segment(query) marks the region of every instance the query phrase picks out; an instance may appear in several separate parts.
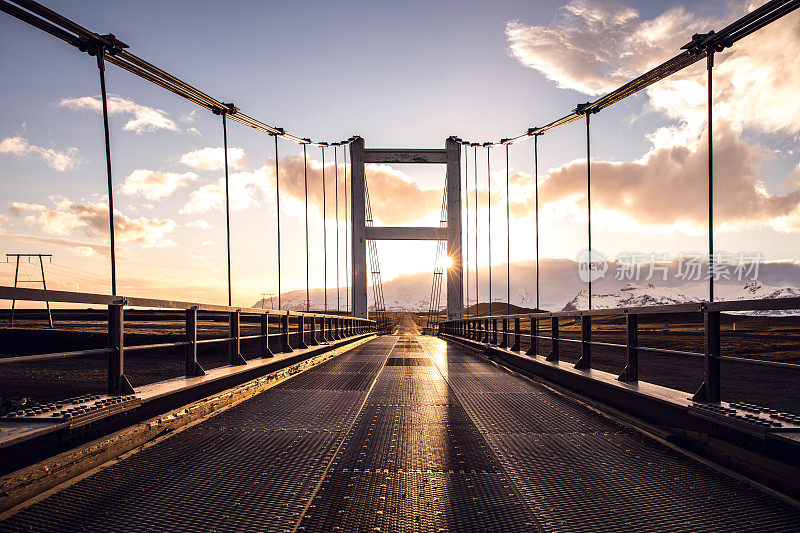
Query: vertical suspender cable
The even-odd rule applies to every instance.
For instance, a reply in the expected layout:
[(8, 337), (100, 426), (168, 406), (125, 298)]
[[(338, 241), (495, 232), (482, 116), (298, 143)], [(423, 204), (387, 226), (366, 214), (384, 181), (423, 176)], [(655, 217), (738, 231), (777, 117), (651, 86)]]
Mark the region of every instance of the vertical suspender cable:
[(340, 283), (339, 271), (340, 267), (339, 254), (339, 228), (339, 205), (338, 184), (339, 186), (338, 177), (338, 151), (336, 146), (334, 146), (335, 174), (335, 216), (336, 238), (336, 283), (337, 305), (337, 312), (340, 312), (340, 291), (339, 287)]
[(475, 264), (476, 262), (475, 271), (476, 295), (476, 316), (480, 316), (479, 311), (479, 266), (478, 243), (478, 238), (479, 234), (478, 227), (478, 214), (479, 210), (478, 195), (478, 181), (477, 158), (477, 146), (473, 146), (474, 179), (475, 199)]
[(465, 222), (464, 226), (465, 230), (465, 243), (463, 247), (465, 254), (465, 269), (466, 281), (465, 285), (466, 289), (465, 293), (466, 305), (467, 309), (469, 306), (469, 192), (468, 179), (469, 175), (468, 170), (468, 154), (465, 149), (464, 154), (465, 163), (464, 170), (464, 175), (465, 191), (464, 195), (465, 199)]
[(506, 152), (506, 214), (507, 236), (507, 307), (506, 314), (510, 314), (510, 256), (510, 207), (509, 184), (509, 145), (505, 144)]
[(324, 290), (324, 310), (326, 314), (328, 308), (327, 295), (327, 230), (326, 207), (326, 194), (325, 171), (325, 153), (324, 146), (321, 146), (322, 160), (322, 180), (323, 202), (323, 214), (322, 218), (323, 222), (323, 248), (324, 278), (323, 282)]
[(274, 134), (275, 164), (276, 190), (276, 208), (277, 230), (277, 259), (278, 309), (282, 309), (281, 300), (281, 240), (280, 207), (279, 175), (278, 146), (278, 136)]
[(587, 223), (588, 241), (589, 261), (588, 284), (588, 309), (592, 310), (592, 279), (593, 275), (592, 268), (593, 264), (592, 251), (591, 209), (591, 163), (590, 140), (590, 113), (586, 112), (586, 133), (587, 165)]
[(709, 257), (709, 301), (714, 302), (714, 273), (713, 214), (713, 115), (712, 74), (714, 63), (714, 51), (710, 49), (707, 53), (707, 101), (708, 123), (708, 235)]
[(303, 147), (304, 175), (305, 214), (305, 241), (306, 263), (306, 295), (307, 297), (306, 312), (310, 312), (310, 271), (309, 248), (309, 235), (308, 212), (308, 187), (307, 164), (307, 148), (304, 142)]
[(228, 146), (227, 139), (227, 131), (226, 112), (222, 112), (223, 135), (224, 149), (225, 188), (226, 214), (226, 230), (227, 252), (227, 270), (228, 292), (228, 306), (232, 306), (231, 273), (231, 256), (230, 233), (230, 209), (229, 186)]
[[(105, 153), (106, 157), (108, 197), (109, 207), (110, 247), (111, 271), (111, 291), (112, 295), (116, 295), (116, 272), (115, 249), (115, 232), (113, 198), (113, 185), (110, 146), (110, 139), (106, 88), (104, 70), (105, 72), (104, 57), (105, 49), (101, 46), (97, 52), (97, 65), (99, 70), (104, 128)], [(230, 273), (229, 275), (229, 288), (230, 286)]]
[(488, 208), (487, 235), (488, 239), (488, 271), (489, 277), (488, 277), (489, 311), (489, 316), (492, 316), (492, 269), (491, 246), (491, 180), (490, 157), (490, 146), (487, 145), (487, 188), (488, 198), (487, 196)]
[(538, 134), (534, 138), (534, 163), (535, 185), (535, 243), (536, 265), (536, 310), (540, 311), (540, 297), (539, 252), (539, 202), (538, 179)]
[(345, 189), (344, 193), (345, 199), (344, 206), (345, 204), (345, 269), (346, 291), (346, 313), (350, 313), (349, 285), (350, 267), (349, 261), (350, 253), (350, 246), (348, 246), (350, 236), (349, 233), (349, 203), (347, 174), (347, 147), (343, 146), (344, 164), (344, 185)]

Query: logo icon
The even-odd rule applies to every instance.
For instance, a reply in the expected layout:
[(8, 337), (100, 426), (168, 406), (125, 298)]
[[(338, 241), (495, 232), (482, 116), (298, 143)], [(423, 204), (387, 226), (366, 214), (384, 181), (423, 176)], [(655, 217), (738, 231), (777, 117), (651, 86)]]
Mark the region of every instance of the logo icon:
[(587, 250), (582, 250), (578, 256), (578, 273), (581, 280), (585, 282), (595, 281), (604, 277), (608, 269), (608, 263), (607, 258), (598, 252)]

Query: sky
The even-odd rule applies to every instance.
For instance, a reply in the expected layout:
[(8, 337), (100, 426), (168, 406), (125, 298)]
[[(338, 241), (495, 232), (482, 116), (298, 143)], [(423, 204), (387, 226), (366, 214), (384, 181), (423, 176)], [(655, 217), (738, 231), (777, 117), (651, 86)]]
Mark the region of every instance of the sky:
[[(672, 3), (564, 0), (515, 2), (231, 2), (222, 13), (218, 3), (65, 1), (45, 4), (97, 33), (112, 33), (130, 46), (130, 51), (260, 120), (300, 136), (333, 141), (360, 134), (368, 147), (441, 147), (449, 135), (481, 141), (513, 136), (567, 114), (579, 103), (595, 99), (676, 54), (693, 34), (723, 27), (758, 4), (739, 0)], [(98, 76), (94, 59), (6, 14), (0, 15), (0, 97), (0, 253), (53, 253), (47, 268), (49, 288), (106, 293), (110, 290), (106, 179)], [(221, 118), (109, 64), (106, 77), (110, 99), (119, 294), (222, 303), (227, 301)], [(800, 14), (794, 13), (718, 55), (715, 76), (716, 243), (718, 251), (761, 255), (769, 261), (798, 261), (800, 221), (800, 78)], [(612, 258), (627, 252), (676, 254), (707, 250), (705, 71), (700, 63), (592, 117), (593, 248)], [(231, 121), (228, 132), (231, 173), (231, 244), (234, 305), (248, 305), (277, 290), (275, 156), (272, 138)], [(586, 246), (585, 123), (576, 121), (539, 139), (540, 256), (575, 259)], [(376, 225), (436, 225), (444, 181), (444, 168), (398, 165), (367, 168)], [(281, 202), (283, 291), (306, 287), (302, 149), (279, 140), (278, 153)], [(533, 258), (533, 142), (509, 148), (510, 260), (515, 263)], [(339, 285), (346, 285), (345, 150), (325, 150), (328, 287), (337, 286), (336, 185), (339, 189)], [(474, 269), (476, 232), (479, 266), (488, 264), (486, 148), (465, 154), (469, 198), (469, 263)], [(308, 148), (311, 286), (323, 286), (322, 155), (319, 148)], [(406, 273), (433, 270), (435, 243), (378, 243), (384, 280)], [(506, 262), (506, 150), (490, 149), (493, 263)], [(13, 285), (14, 265), (0, 263), (0, 284)], [(474, 156), (478, 162), (478, 232), (475, 227)], [(39, 279), (32, 264), (21, 268), (23, 280)]]

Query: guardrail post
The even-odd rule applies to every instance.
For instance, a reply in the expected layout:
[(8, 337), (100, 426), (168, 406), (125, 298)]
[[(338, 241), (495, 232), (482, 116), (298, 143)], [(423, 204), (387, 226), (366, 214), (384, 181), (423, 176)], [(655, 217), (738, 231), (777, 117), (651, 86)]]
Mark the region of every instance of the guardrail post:
[(498, 322), (497, 318), (492, 318), (491, 321), (492, 330), (491, 343), (493, 345), (497, 345), (498, 341)]
[(559, 362), (559, 321), (558, 317), (554, 316), (551, 319), (551, 352), (546, 359), (546, 361), (553, 362)]
[(538, 355), (538, 319), (530, 315), (530, 342), (529, 349), (526, 351), (526, 355), (533, 356)]
[(331, 334), (330, 328), (331, 324), (331, 319), (328, 317), (323, 317), (323, 338), (327, 344), (333, 340)]
[(311, 315), (311, 320), (310, 324), (311, 326), (310, 330), (311, 336), (310, 340), (308, 343), (309, 346), (315, 346), (319, 345), (317, 337), (317, 318), (315, 315)]
[(520, 331), (521, 319), (515, 316), (514, 321), (514, 343), (511, 348), (511, 351), (520, 351), (521, 340)]
[(502, 333), (501, 342), (499, 347), (504, 349), (508, 347), (508, 319), (503, 317), (502, 322)]
[(286, 310), (286, 314), (281, 315), (281, 328), (282, 350), (285, 354), (293, 351), (290, 342), (290, 312)]
[(341, 329), (341, 320), (339, 317), (335, 317), (337, 318), (334, 318), (335, 327), (334, 331), (335, 337), (336, 340), (340, 340), (342, 338)]
[(108, 394), (113, 395), (119, 395), (134, 394), (133, 388), (124, 374), (124, 315), (123, 304), (112, 304), (108, 306), (108, 332), (109, 348), (113, 349), (108, 355)]
[(246, 364), (246, 360), (241, 356), (240, 335), (240, 321), (241, 313), (239, 309), (230, 313), (229, 314), (229, 360), (231, 366), (242, 365)]
[(486, 344), (489, 344), (490, 338), (490, 321), (487, 317), (487, 319), (484, 319), (484, 331), (482, 337), (483, 337), (482, 342)]
[(625, 368), (618, 378), (621, 381), (638, 381), (639, 368), (638, 367), (638, 315), (634, 314), (626, 314), (627, 343), (627, 364)]
[(299, 316), (298, 327), (299, 344), (298, 347), (300, 349), (306, 349), (310, 346), (306, 343), (305, 334), (305, 315), (303, 314)]
[(705, 373), (705, 380), (692, 398), (694, 401), (717, 402), (721, 401), (721, 391), (720, 358), (721, 353), (720, 344), (720, 313), (717, 311), (704, 311), (705, 362), (706, 366)]
[(271, 350), (269, 346), (269, 313), (265, 313), (260, 316), (261, 354), (261, 358), (269, 358), (274, 357), (274, 353)]
[(580, 317), (581, 321), (581, 356), (574, 366), (575, 369), (591, 369), (591, 315), (583, 315)]
[(185, 317), (185, 340), (187, 344), (185, 346), (185, 377), (193, 377), (205, 375), (205, 371), (197, 361), (197, 321), (198, 311), (196, 306), (186, 310)]

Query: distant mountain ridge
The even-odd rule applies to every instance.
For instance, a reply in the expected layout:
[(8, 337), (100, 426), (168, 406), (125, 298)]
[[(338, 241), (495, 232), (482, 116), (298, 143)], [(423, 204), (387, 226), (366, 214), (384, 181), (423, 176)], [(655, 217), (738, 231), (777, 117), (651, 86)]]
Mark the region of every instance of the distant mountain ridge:
[[(620, 290), (606, 294), (592, 293), (592, 308), (601, 309), (624, 307), (640, 307), (656, 305), (664, 305), (706, 301), (708, 293), (708, 283), (690, 285), (678, 288), (670, 287), (657, 287), (651, 284), (645, 285), (630, 283)], [(800, 297), (800, 289), (793, 287), (773, 287), (765, 285), (757, 281), (751, 281), (741, 286), (737, 285), (723, 284), (715, 286), (715, 291), (718, 299), (724, 301), (750, 299), (769, 299), (791, 297)], [(588, 308), (588, 294), (587, 290), (582, 290), (564, 306), (563, 310), (579, 310)], [(773, 311), (769, 314), (800, 314), (800, 311)]]
[[(593, 283), (593, 307), (661, 305), (661, 304), (707, 300), (708, 282), (684, 281), (676, 277), (676, 265), (669, 266), (667, 280), (636, 282), (617, 279), (613, 274), (613, 261), (607, 276)], [(760, 264), (758, 279), (754, 281), (719, 280), (715, 285), (718, 298), (724, 300), (736, 299), (775, 298), (800, 295), (800, 264), (786, 261)], [(584, 309), (588, 307), (586, 284), (578, 276), (577, 262), (566, 259), (545, 259), (541, 261), (540, 281), (541, 291), (539, 307), (545, 310)], [(384, 300), (389, 311), (428, 311), (430, 303), (432, 274), (427, 272), (399, 276), (383, 284)], [(511, 304), (523, 308), (536, 309), (535, 265), (533, 261), (511, 263)], [(506, 264), (493, 266), (492, 302), (505, 302), (507, 292), (506, 281)], [(302, 289), (283, 293), (281, 297), (283, 309), (302, 311), (306, 309), (306, 290)], [(481, 267), (478, 282), (480, 292), (481, 310), (488, 305), (488, 268)], [(312, 310), (319, 311), (325, 308), (323, 289), (315, 288), (310, 291)], [(468, 295), (469, 305), (475, 305), (475, 280), (473, 267), (470, 271), (468, 288), (465, 281), (465, 301)], [(328, 311), (337, 311), (337, 292), (335, 287), (327, 289)], [(348, 302), (345, 286), (339, 289), (339, 309), (344, 311)], [(254, 307), (270, 308), (270, 299), (256, 301)], [(446, 291), (442, 290), (441, 307), (446, 305)], [(372, 308), (372, 289), (368, 288), (368, 301)], [(277, 307), (277, 297), (273, 297), (273, 304)]]

